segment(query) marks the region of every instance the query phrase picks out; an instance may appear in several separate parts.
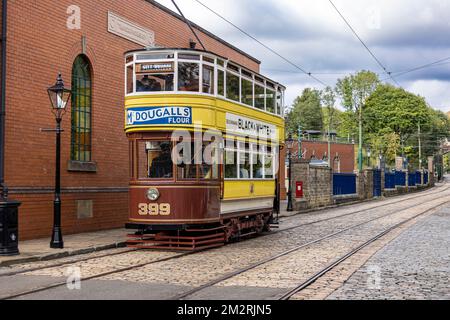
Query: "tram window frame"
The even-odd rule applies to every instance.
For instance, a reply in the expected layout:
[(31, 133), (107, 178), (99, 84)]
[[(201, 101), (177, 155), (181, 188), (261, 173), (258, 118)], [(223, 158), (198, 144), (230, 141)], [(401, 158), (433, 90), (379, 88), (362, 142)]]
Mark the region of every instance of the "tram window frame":
[[(174, 181), (175, 179), (174, 172), (175, 174), (175, 166), (172, 160), (172, 151), (174, 146), (172, 140), (156, 139), (142, 139), (136, 141), (136, 149), (137, 149), (135, 153), (136, 157), (136, 164), (137, 168), (136, 177), (139, 180), (164, 181)], [(151, 149), (147, 148), (149, 143), (158, 143), (162, 144), (164, 143), (169, 144), (170, 148), (170, 156), (172, 171), (170, 177), (151, 177), (151, 169), (153, 161), (160, 156), (156, 156), (150, 159), (150, 155)], [(146, 168), (145, 173), (145, 178), (142, 172), (142, 167), (145, 163)], [(143, 163), (141, 158), (145, 153), (145, 158)], [(144, 150), (141, 150), (142, 146), (144, 147)], [(152, 151), (156, 153), (156, 150)]]
[[(269, 88), (266, 88), (265, 93), (266, 108), (266, 112), (273, 113), (271, 114), (276, 114), (276, 91)], [(269, 95), (272, 94), (272, 96), (270, 99)]]
[[(214, 65), (209, 65), (211, 64), (204, 63), (202, 66), (202, 93), (208, 94), (211, 95), (215, 95), (215, 69)], [(209, 70), (210, 79), (209, 80), (209, 84), (205, 83), (205, 79), (207, 78), (205, 72), (205, 70)], [(208, 87), (209, 85), (209, 89), (208, 91)]]
[[(177, 70), (176, 70), (178, 78), (177, 89), (178, 92), (195, 92), (199, 93), (200, 91), (201, 85), (201, 65), (203, 65), (199, 62), (189, 61), (183, 61), (179, 60), (177, 63)], [(190, 74), (191, 79), (182, 80), (181, 73), (180, 74), (181, 69), (180, 67), (182, 64), (194, 66), (194, 65), (197, 67), (195, 67), (198, 71), (196, 75), (195, 76), (195, 72)], [(189, 89), (188, 84), (193, 88)], [(189, 82), (193, 82), (190, 85)], [(182, 88), (186, 88), (187, 89), (182, 89)], [(184, 83), (180, 82), (183, 81)], [(193, 80), (192, 78), (193, 75)]]
[[(220, 96), (225, 97), (225, 71), (222, 69), (218, 68), (217, 75), (217, 94)], [(220, 81), (221, 79), (221, 83)]]
[[(236, 147), (235, 142), (231, 140), (227, 140), (226, 142), (226, 146), (224, 150), (224, 179), (227, 180), (237, 180), (239, 176), (238, 171), (239, 173), (239, 165), (238, 150)], [(233, 158), (232, 162), (228, 163), (230, 154), (231, 154)], [(232, 177), (229, 173), (233, 173), (233, 172), (232, 168), (230, 171), (229, 167), (234, 168), (234, 173)]]
[[(136, 87), (135, 92), (140, 94), (145, 93), (158, 92), (174, 92), (174, 87), (175, 79), (174, 73), (140, 73), (136, 74), (135, 81)], [(141, 84), (143, 79), (142, 80), (141, 76), (145, 78), (146, 77), (151, 80), (155, 81), (160, 87), (159, 90), (157, 86), (152, 89), (139, 91), (138, 88), (138, 80)]]
[[(264, 180), (265, 178), (264, 162), (265, 156), (263, 146), (262, 146), (258, 144), (252, 144), (251, 147), (251, 157), (252, 179), (255, 180)], [(254, 170), (257, 168), (261, 170), (261, 175), (259, 178), (256, 173), (258, 172)], [(260, 166), (256, 166), (256, 168), (255, 168), (255, 164), (259, 165), (260, 162)]]
[[(225, 82), (226, 94), (226, 98), (232, 101), (241, 103), (241, 101), (240, 97), (241, 87), (240, 75), (229, 71), (226, 71), (226, 78)], [(233, 85), (233, 92), (231, 92), (230, 88), (232, 87), (230, 82), (233, 77), (236, 82), (233, 84), (236, 85), (237, 83), (237, 87), (236, 89)]]
[[(265, 101), (266, 90), (265, 86), (258, 83), (255, 83), (254, 96), (255, 101), (254, 106), (258, 109), (264, 111), (266, 110), (266, 99)], [(262, 92), (258, 91), (259, 88), (260, 90), (261, 88)], [(261, 103), (262, 101), (262, 105)]]
[[(253, 80), (249, 79), (245, 77), (241, 77), (241, 102), (246, 105), (249, 106), (253, 107), (254, 105), (254, 84)], [(250, 84), (251, 93), (249, 95), (246, 91), (246, 87), (244, 85), (244, 83)], [(250, 99), (247, 97), (250, 96)]]
[[(285, 92), (284, 87), (259, 74), (239, 66), (229, 60), (223, 59), (217, 56), (202, 54), (192, 51), (174, 51), (151, 53), (135, 53), (126, 57), (125, 75), (126, 73), (125, 90), (127, 96), (134, 95), (138, 95), (144, 92), (149, 94), (165, 92), (170, 93), (174, 92), (179, 94), (191, 92), (223, 98), (228, 101), (248, 107), (252, 107), (270, 114), (283, 117), (285, 112), (284, 107), (284, 100)], [(174, 67), (173, 73), (169, 73), (173, 79), (164, 79), (165, 88), (162, 86), (161, 90), (147, 91), (138, 91), (137, 84), (140, 75), (137, 71), (136, 64), (145, 63), (147, 59), (147, 63), (172, 63)], [(195, 85), (190, 88), (184, 88), (180, 86), (180, 70), (183, 63), (195, 65), (194, 77), (189, 81)], [(204, 73), (208, 71), (215, 78), (210, 81), (210, 88), (206, 89), (204, 81), (209, 77)], [(252, 99), (247, 99), (245, 93), (250, 91), (248, 80), (252, 82)], [(272, 100), (266, 96), (274, 92), (274, 105), (272, 109)], [(133, 91), (131, 88), (131, 68), (133, 68)], [(159, 76), (156, 73), (152, 76)], [(262, 103), (264, 98), (264, 108)]]
[[(126, 65), (126, 72), (125, 70), (126, 76), (125, 91), (127, 95), (129, 94), (133, 94), (135, 91), (135, 72), (134, 63), (133, 63)], [(131, 70), (131, 75), (130, 73)]]

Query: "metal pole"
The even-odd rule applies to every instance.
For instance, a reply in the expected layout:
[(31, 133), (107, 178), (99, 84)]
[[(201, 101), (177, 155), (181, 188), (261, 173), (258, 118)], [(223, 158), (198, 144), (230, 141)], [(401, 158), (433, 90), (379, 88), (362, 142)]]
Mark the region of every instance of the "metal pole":
[(362, 149), (363, 145), (362, 136), (362, 104), (359, 109), (359, 143), (358, 160), (358, 164), (359, 172), (362, 172), (363, 170), (363, 153)]
[(302, 143), (302, 128), (303, 127), (299, 126), (298, 131), (298, 158), (301, 159), (303, 158)]
[(289, 171), (288, 173), (289, 177), (289, 181), (288, 200), (288, 205), (287, 210), (288, 212), (292, 212), (293, 211), (292, 194), (292, 154), (290, 149), (288, 154), (289, 164)]
[(54, 249), (63, 249), (64, 247), (61, 226), (61, 178), (60, 174), (61, 164), (60, 154), (61, 148), (61, 124), (62, 118), (58, 115), (56, 121), (57, 122), (56, 137), (56, 162), (55, 185), (54, 212), (54, 222), (51, 242), (50, 247)]
[(418, 127), (418, 131), (419, 147), (419, 170), (422, 170), (422, 155), (421, 138), (421, 127), (419, 122)]

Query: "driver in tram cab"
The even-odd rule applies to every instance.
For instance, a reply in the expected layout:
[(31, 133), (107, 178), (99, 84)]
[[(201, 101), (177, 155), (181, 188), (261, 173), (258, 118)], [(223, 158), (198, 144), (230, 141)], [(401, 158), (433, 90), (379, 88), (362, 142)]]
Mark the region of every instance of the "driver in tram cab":
[(169, 142), (165, 142), (160, 144), (161, 151), (160, 155), (153, 159), (151, 166), (150, 173), (150, 178), (154, 178), (158, 179), (165, 178), (172, 178), (173, 170), (173, 166), (171, 148)]

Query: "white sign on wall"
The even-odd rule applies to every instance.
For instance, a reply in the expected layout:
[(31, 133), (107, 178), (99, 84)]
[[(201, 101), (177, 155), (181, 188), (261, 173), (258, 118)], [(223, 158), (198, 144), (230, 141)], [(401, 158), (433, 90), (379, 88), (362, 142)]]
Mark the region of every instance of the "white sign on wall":
[(267, 140), (269, 139), (274, 140), (278, 140), (277, 130), (276, 126), (266, 123), (252, 119), (240, 116), (233, 114), (227, 113), (226, 118), (226, 129), (227, 133), (239, 135), (249, 137), (258, 138)]
[(141, 45), (145, 47), (155, 47), (155, 34), (153, 31), (140, 26), (112, 12), (108, 11), (108, 31), (123, 38)]

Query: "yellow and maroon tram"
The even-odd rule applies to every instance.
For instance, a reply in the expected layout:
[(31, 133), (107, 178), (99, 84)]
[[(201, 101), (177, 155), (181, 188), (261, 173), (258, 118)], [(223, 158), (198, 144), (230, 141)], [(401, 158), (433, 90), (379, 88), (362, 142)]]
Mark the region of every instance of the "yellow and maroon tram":
[(249, 70), (225, 58), (209, 52), (189, 49), (151, 49), (131, 51), (125, 54), (126, 91), (125, 104), (125, 128), (130, 144), (130, 159), (129, 222), (126, 227), (136, 231), (129, 239), (129, 245), (144, 248), (165, 248), (169, 247), (188, 250), (218, 246), (237, 238), (269, 229), (277, 202), (277, 178), (279, 174), (279, 155), (284, 136), (284, 87), (278, 83)]

